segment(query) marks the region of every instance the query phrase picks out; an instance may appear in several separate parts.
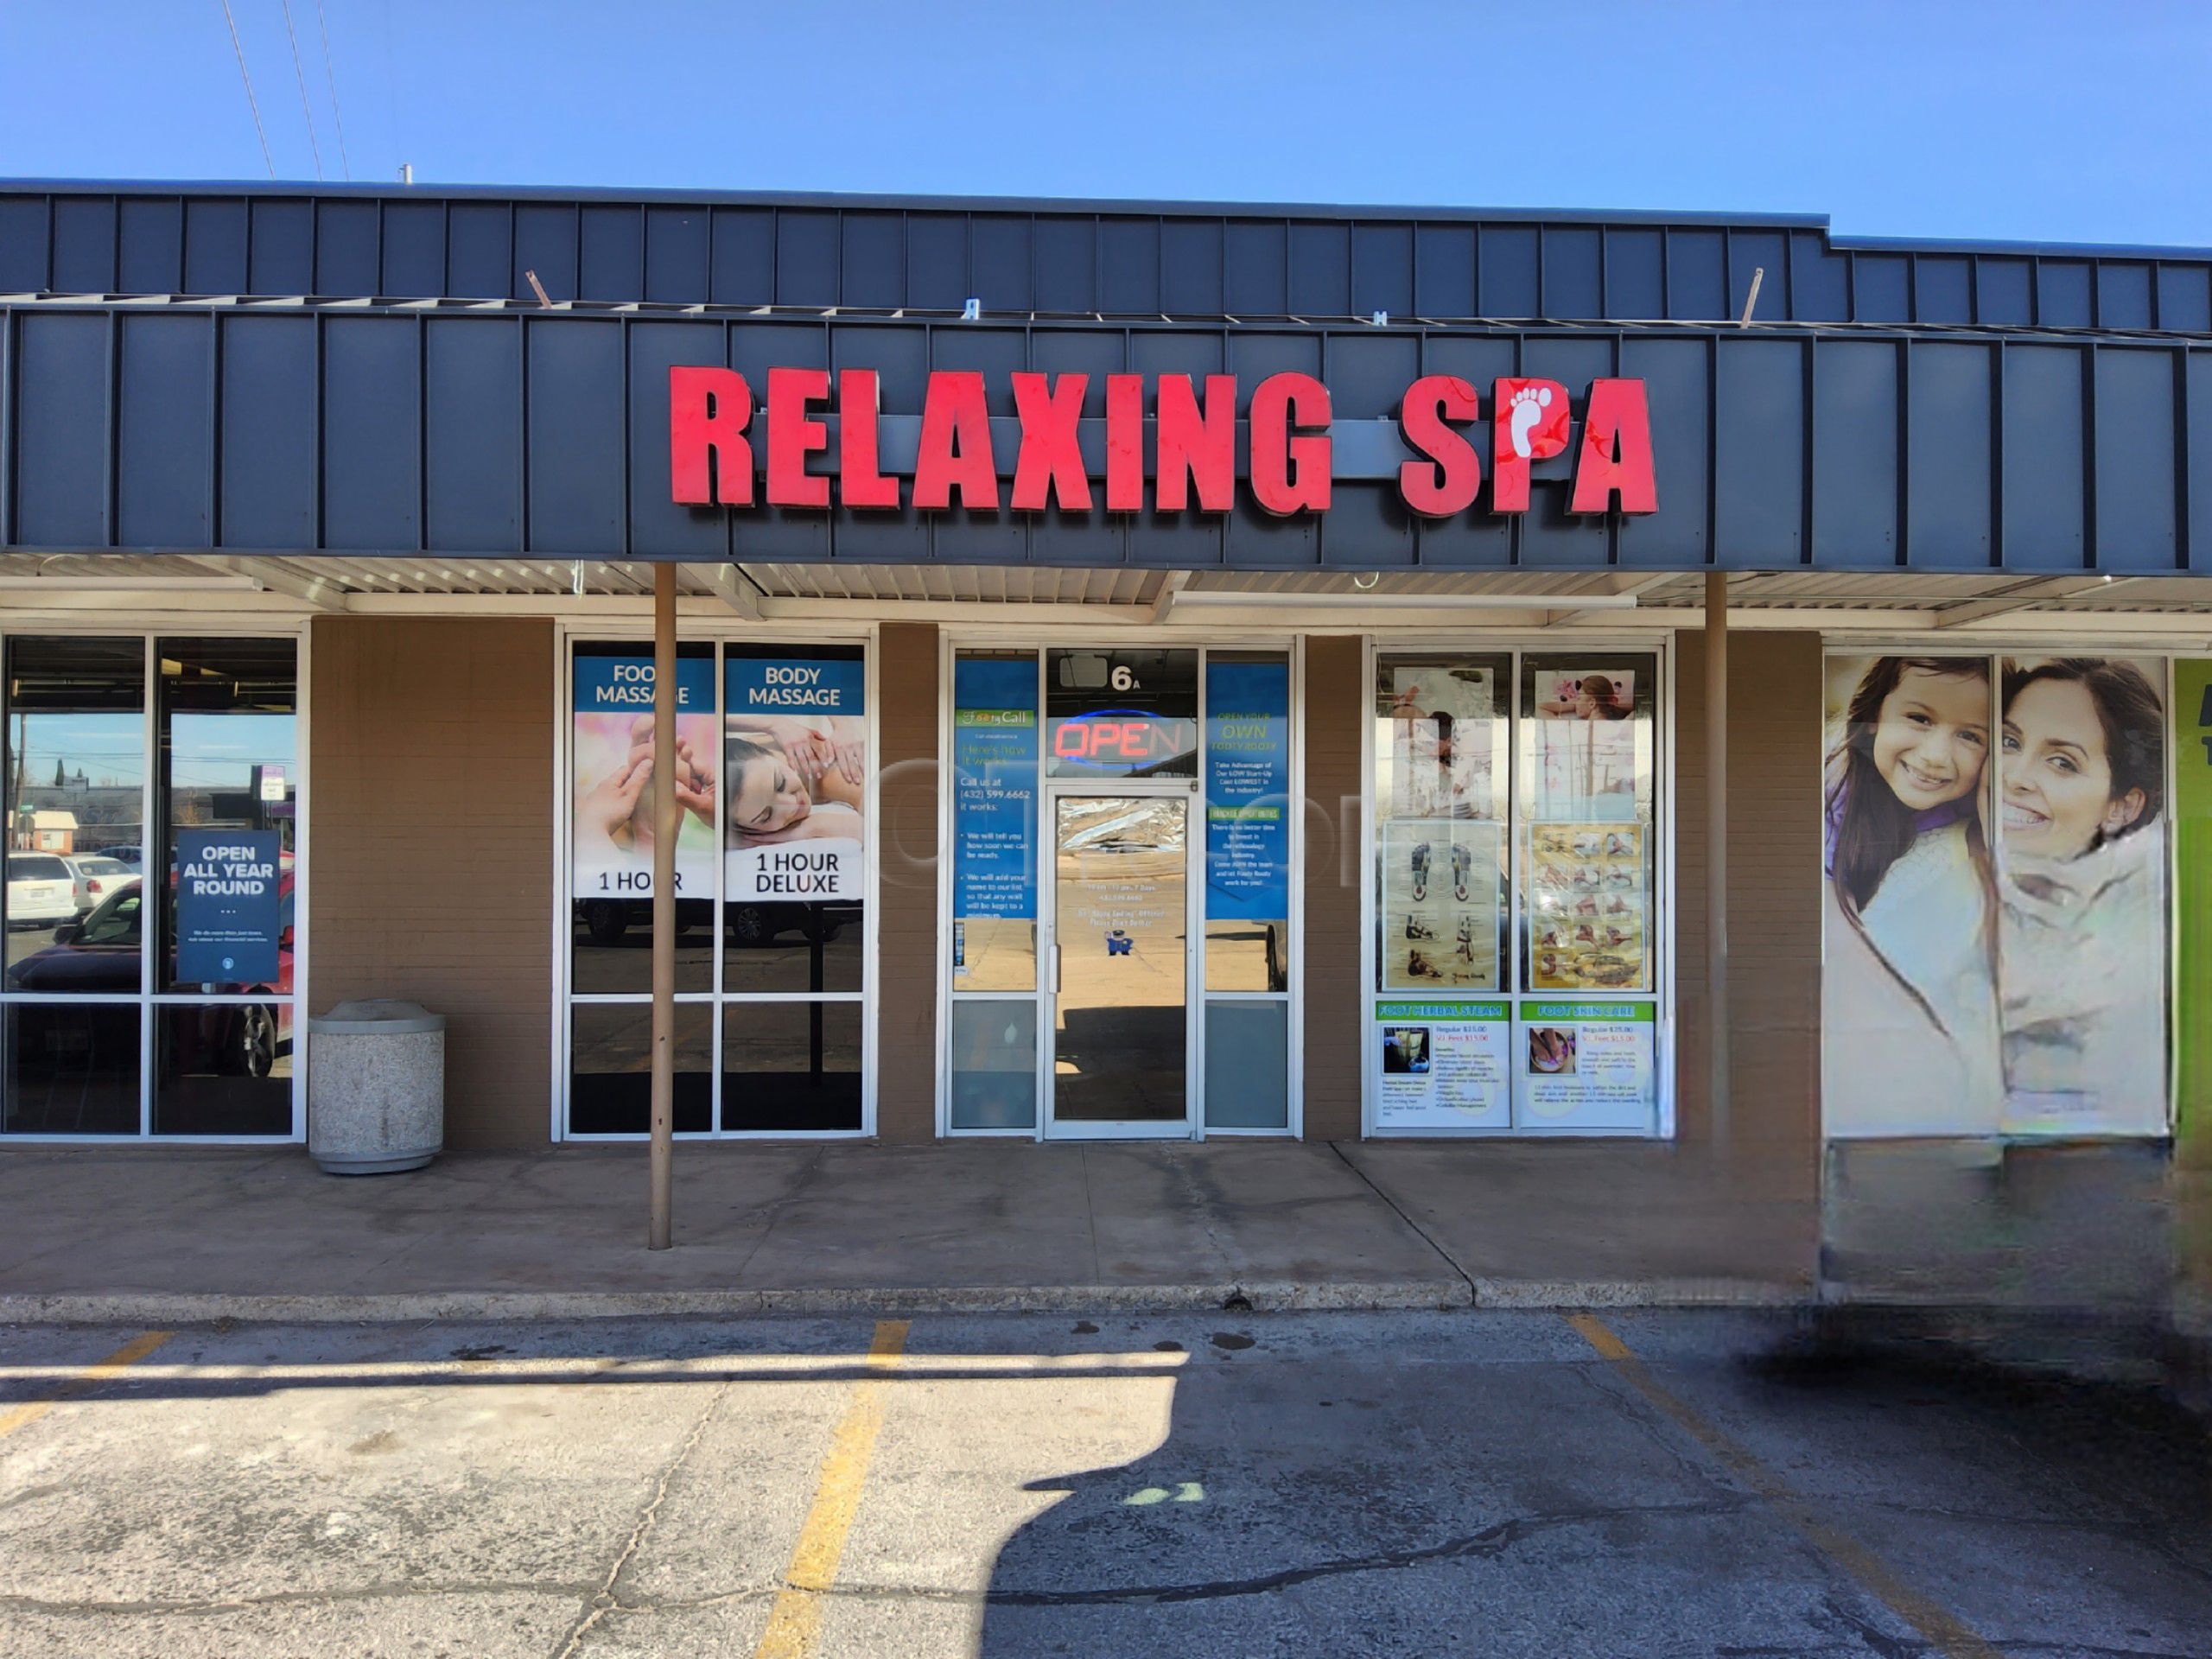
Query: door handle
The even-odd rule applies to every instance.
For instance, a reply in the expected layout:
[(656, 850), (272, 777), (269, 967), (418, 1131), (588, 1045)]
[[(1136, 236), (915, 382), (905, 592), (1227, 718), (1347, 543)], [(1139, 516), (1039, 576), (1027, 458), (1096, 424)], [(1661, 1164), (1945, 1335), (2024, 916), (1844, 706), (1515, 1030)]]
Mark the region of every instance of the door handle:
[(1062, 953), (1060, 945), (1056, 940), (1052, 948), (1052, 993), (1056, 996), (1060, 994), (1062, 983)]

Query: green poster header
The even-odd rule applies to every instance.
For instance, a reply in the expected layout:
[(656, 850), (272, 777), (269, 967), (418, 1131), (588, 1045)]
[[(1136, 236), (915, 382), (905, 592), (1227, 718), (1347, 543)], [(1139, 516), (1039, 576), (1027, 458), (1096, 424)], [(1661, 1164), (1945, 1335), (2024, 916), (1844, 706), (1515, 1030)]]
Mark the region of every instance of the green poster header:
[(1522, 1007), (1524, 1020), (1636, 1023), (1652, 1023), (1656, 1018), (1656, 1006), (1650, 1002), (1583, 1001), (1527, 1002)]
[(1425, 1020), (1431, 1021), (1504, 1021), (1510, 1019), (1510, 1004), (1501, 1001), (1402, 1001), (1377, 1003), (1375, 1015), (1378, 1021)]

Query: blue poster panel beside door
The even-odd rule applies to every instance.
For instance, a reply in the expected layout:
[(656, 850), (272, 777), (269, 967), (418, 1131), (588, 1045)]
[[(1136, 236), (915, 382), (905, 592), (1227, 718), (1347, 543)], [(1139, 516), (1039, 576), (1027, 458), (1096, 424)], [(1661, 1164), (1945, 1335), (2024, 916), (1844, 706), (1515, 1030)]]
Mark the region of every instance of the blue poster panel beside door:
[(1019, 658), (963, 658), (956, 661), (953, 754), (956, 788), (953, 848), (954, 975), (960, 990), (1035, 988), (1037, 772), (1040, 756), (1037, 671), (1033, 656)]
[(1206, 671), (1205, 799), (1208, 988), (1211, 990), (1281, 990), (1287, 982), (1290, 798), (1287, 662), (1281, 658), (1260, 660), (1209, 660)]

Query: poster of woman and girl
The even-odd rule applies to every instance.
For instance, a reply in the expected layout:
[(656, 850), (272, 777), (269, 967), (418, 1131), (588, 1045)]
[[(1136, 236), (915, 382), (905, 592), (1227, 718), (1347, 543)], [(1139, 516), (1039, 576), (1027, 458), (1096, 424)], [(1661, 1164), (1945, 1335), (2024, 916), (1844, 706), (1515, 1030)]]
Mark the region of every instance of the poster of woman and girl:
[(1828, 658), (1824, 798), (1823, 1099), (1831, 1136), (2163, 1134), (2167, 1124), (2164, 664), (2119, 658), (1860, 656)]

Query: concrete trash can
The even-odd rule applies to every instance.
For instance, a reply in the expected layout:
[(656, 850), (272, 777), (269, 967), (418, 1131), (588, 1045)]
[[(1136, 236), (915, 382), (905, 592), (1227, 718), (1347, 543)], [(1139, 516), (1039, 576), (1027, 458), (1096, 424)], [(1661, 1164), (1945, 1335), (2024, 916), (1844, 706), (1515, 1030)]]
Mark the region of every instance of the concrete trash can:
[(408, 1001), (372, 999), (346, 1001), (308, 1021), (310, 1045), (308, 1150), (326, 1173), (353, 1175), (403, 1172), (424, 1166), (442, 1150), (443, 1134), (443, 1065), (446, 1019)]

